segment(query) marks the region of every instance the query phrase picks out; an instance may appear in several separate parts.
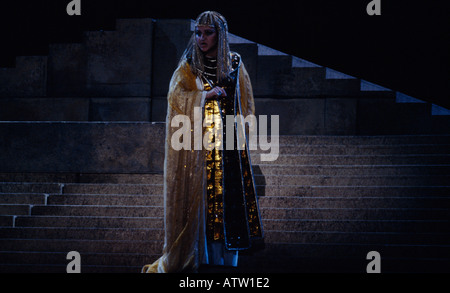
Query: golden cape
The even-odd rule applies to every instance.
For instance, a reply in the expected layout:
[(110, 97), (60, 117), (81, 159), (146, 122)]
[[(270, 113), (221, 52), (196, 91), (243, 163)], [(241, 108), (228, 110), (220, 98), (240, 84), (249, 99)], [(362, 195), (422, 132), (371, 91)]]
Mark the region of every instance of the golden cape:
[[(165, 157), (164, 166), (164, 179), (165, 239), (163, 251), (163, 255), (152, 264), (145, 265), (141, 271), (147, 273), (163, 273), (195, 271), (201, 263), (204, 254), (205, 234), (205, 220), (206, 192), (205, 165), (206, 159), (205, 150), (174, 150), (171, 146), (171, 136), (177, 129), (170, 126), (173, 116), (180, 114), (188, 116), (190, 121), (194, 121), (194, 108), (200, 106), (203, 110), (206, 94), (202, 81), (192, 71), (188, 62), (183, 60), (175, 71), (170, 82), (168, 97), (168, 105), (166, 121)], [(241, 63), (238, 80), (241, 98), (242, 113), (244, 117), (254, 113), (254, 101), (251, 83), (247, 72), (243, 63)], [(191, 123), (192, 133), (194, 123)], [(193, 135), (191, 145), (193, 146)]]

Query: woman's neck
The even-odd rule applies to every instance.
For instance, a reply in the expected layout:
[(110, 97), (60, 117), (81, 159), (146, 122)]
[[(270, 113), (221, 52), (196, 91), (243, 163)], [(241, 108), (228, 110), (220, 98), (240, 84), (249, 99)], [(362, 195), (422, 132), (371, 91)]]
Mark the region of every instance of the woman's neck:
[(204, 53), (205, 55), (205, 57), (212, 58), (216, 58), (217, 56), (217, 52), (218, 50), (216, 45), (215, 47), (210, 49), (209, 51)]

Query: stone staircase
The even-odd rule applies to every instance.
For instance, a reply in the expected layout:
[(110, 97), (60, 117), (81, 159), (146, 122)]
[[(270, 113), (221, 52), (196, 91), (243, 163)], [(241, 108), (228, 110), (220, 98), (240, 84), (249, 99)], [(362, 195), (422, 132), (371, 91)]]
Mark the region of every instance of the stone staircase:
[(383, 272), (430, 272), (449, 271), (449, 246), (450, 242), (449, 225), (449, 136), (292, 136), (282, 138), (281, 155), (276, 162), (258, 165), (264, 177), (256, 179), (259, 184), (263, 183), (260, 202), (263, 209), (264, 226), (267, 232), (265, 250), (246, 259), (251, 266), (272, 272), (364, 272), (368, 262), (365, 257), (369, 251), (377, 251), (381, 254)]
[[(67, 264), (66, 256), (69, 251), (78, 251), (82, 258), (82, 272), (138, 272), (141, 264), (154, 260), (161, 251), (164, 234), (163, 226), (162, 175), (153, 174), (145, 175), (86, 175), (82, 177), (70, 174), (28, 174), (28, 179), (35, 182), (19, 183), (6, 182), (1, 184), (2, 213), (1, 244), (2, 265), (0, 269), (4, 272), (65, 272)], [(1, 181), (7, 181), (13, 175), (9, 174)]]
[[(364, 272), (367, 264), (366, 256), (369, 251), (377, 251), (381, 254), (383, 272), (449, 272), (450, 266), (450, 152), (450, 136), (280, 136), (280, 159), (274, 162), (258, 163), (260, 151), (253, 152), (257, 185), (265, 235), (264, 249), (241, 254), (240, 267), (233, 271), (253, 272)], [(151, 262), (161, 254), (164, 234), (163, 223), (162, 174), (79, 174), (61, 173), (53, 174), (35, 173), (21, 174), (3, 173), (0, 177), (1, 262), (0, 271), (5, 272), (65, 272), (67, 252), (74, 250), (81, 253), (82, 272), (138, 272), (142, 264)]]
[[(164, 238), (162, 188), (164, 125), (167, 85), (192, 31), (192, 20), (119, 19), (115, 31), (85, 31), (82, 43), (50, 44), (48, 56), (18, 56), (15, 68), (0, 68), (0, 267), (0, 272), (66, 272), (68, 251), (78, 251), (81, 255), (81, 272), (139, 272), (142, 265), (152, 262), (160, 255)], [(224, 271), (248, 272), (366, 272), (368, 251), (379, 251), (381, 258), (382, 272), (450, 272), (450, 266), (450, 114), (447, 109), (275, 50), (231, 34), (231, 48), (242, 55), (253, 84), (257, 115), (280, 115), (280, 157), (274, 162), (260, 161), (261, 150), (253, 151), (253, 161), (265, 236), (264, 247), (241, 254), (239, 268)], [(206, 272), (222, 271), (217, 268), (201, 268)]]

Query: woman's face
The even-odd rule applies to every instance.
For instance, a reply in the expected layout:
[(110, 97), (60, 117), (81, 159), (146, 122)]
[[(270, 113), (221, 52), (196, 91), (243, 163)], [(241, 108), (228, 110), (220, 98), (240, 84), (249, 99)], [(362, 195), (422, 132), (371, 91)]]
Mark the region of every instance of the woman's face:
[(211, 57), (215, 57), (217, 54), (217, 33), (214, 27), (210, 26), (197, 26), (195, 30), (196, 41), (198, 46), (203, 53), (205, 53), (206, 56)]

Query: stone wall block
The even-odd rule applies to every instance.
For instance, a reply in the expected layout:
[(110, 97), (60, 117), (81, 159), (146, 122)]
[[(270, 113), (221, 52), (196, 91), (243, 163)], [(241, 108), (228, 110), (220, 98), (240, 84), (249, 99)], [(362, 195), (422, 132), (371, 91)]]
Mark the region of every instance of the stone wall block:
[(47, 71), (47, 56), (21, 56), (16, 58), (16, 67), (12, 68), (0, 68), (0, 97), (17, 97), (46, 96)]

